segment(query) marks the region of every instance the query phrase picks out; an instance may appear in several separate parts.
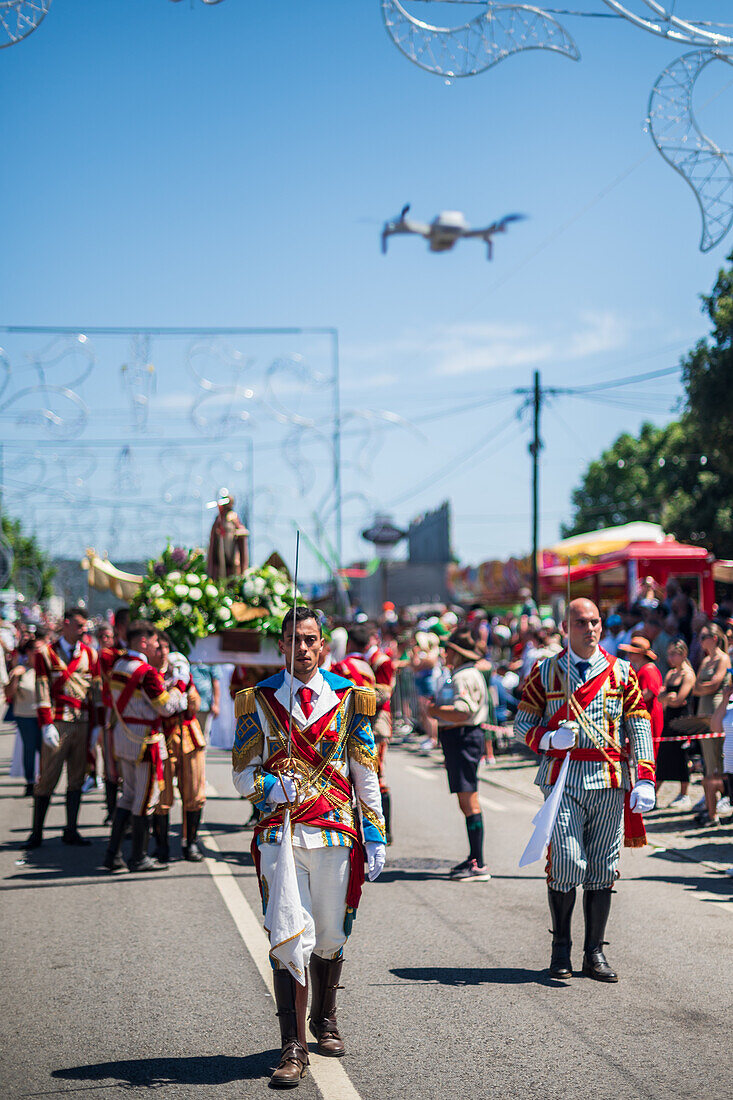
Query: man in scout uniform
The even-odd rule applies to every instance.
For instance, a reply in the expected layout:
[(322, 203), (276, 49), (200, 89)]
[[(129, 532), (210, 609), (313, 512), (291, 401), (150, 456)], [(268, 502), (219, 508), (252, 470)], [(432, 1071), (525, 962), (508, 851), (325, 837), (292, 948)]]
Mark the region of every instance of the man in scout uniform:
[[(284, 617), (279, 648), (292, 670), (293, 706), (289, 715), (291, 672), (283, 671), (236, 696), (237, 725), (233, 754), (233, 778), (237, 790), (261, 809), (262, 816), (255, 829), (253, 849), (265, 909), (277, 865), (285, 809), (291, 810), (293, 848), (303, 926), (302, 941), (304, 962), (309, 963), (313, 990), (309, 1025), (322, 1055), (341, 1056), (346, 1051), (336, 1023), (336, 995), (343, 963), (343, 947), (349, 935), (364, 877), (364, 849), (372, 882), (383, 869), (386, 849), (375, 749), (369, 719), (375, 712), (374, 688), (358, 688), (344, 678), (318, 668), (323, 639), (318, 618), (310, 608), (299, 607)], [(288, 969), (278, 966), (274, 971), (274, 991), (281, 1032), (282, 1054), (271, 1081), (274, 1087), (297, 1087), (308, 1063), (306, 1028), (307, 987), (297, 982)]]
[(174, 686), (167, 692), (160, 674), (153, 666), (159, 651), (158, 633), (151, 624), (138, 621), (130, 624), (127, 635), (129, 648), (114, 664), (109, 677), (113, 724), (114, 753), (122, 776), (123, 786), (116, 810), (104, 865), (110, 872), (126, 868), (119, 851), (127, 822), (132, 818), (132, 851), (129, 866), (130, 871), (152, 871), (162, 869), (165, 865), (151, 859), (146, 852), (149, 825), (148, 814), (158, 801), (159, 791), (164, 783), (165, 738), (161, 730), (161, 719), (186, 710), (187, 696)]
[[(655, 805), (655, 770), (650, 724), (634, 671), (627, 661), (612, 657), (600, 648), (601, 618), (598, 609), (589, 599), (575, 599), (569, 605), (564, 625), (569, 645), (558, 654), (536, 663), (527, 679), (515, 720), (515, 734), (542, 757), (535, 782), (548, 799), (568, 751), (571, 759), (547, 853), (547, 881), (553, 936), (550, 976), (557, 978), (571, 978), (571, 919), (578, 886), (584, 888), (585, 935), (583, 973), (597, 981), (612, 982), (619, 980), (602, 952), (623, 833), (627, 847), (639, 847), (647, 843), (641, 816)], [(636, 770), (636, 783), (632, 783), (631, 762)]]
[(197, 843), (197, 837), (205, 796), (205, 753), (206, 743), (196, 715), (201, 700), (192, 682), (189, 662), (179, 653), (172, 653), (169, 636), (159, 630), (159, 659), (153, 662), (160, 672), (166, 689), (175, 687), (186, 696), (187, 706), (185, 711), (163, 720), (167, 757), (164, 763), (164, 783), (152, 821), (157, 847), (154, 855), (160, 863), (167, 863), (169, 858), (169, 815), (174, 799), (174, 777), (177, 781), (182, 806), (184, 836), (182, 846), (183, 859), (196, 862), (202, 861), (204, 857)]
[(62, 838), (64, 843), (78, 846), (90, 844), (78, 833), (77, 824), (89, 743), (96, 744), (104, 720), (101, 704), (101, 678), (98, 658), (94, 650), (80, 641), (86, 627), (86, 611), (80, 607), (66, 613), (59, 639), (37, 650), (35, 658), (37, 715), (42, 734), (41, 769), (34, 791), (34, 811), (32, 832), (26, 844), (26, 848), (38, 848), (42, 843), (44, 822), (53, 792), (58, 782), (65, 762), (67, 768), (66, 825)]

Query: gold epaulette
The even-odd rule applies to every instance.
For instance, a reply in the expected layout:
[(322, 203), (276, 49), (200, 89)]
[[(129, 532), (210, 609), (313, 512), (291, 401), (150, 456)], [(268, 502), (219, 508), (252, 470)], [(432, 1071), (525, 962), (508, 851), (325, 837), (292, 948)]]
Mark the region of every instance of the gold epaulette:
[(254, 714), (256, 710), (255, 688), (251, 687), (236, 692), (234, 703), (235, 709), (235, 717), (240, 717), (247, 714)]
[(355, 709), (356, 713), (372, 717), (376, 715), (376, 690), (370, 687), (355, 687), (353, 690)]

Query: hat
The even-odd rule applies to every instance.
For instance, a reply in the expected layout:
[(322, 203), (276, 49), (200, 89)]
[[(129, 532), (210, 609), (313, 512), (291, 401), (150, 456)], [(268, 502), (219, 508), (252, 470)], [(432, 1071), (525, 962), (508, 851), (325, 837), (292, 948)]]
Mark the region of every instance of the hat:
[(498, 624), (492, 628), (492, 632), (495, 637), (503, 641), (507, 642), (511, 641), (512, 633), (508, 626), (499, 622)]
[(613, 613), (606, 618), (606, 623), (607, 627), (611, 627), (619, 625), (622, 625), (622, 619), (620, 615)]
[(445, 643), (446, 647), (456, 652), (461, 656), (468, 660), (477, 661), (483, 658), (484, 654), (477, 646), (475, 639), (469, 630), (459, 628), (452, 633)]
[(653, 661), (657, 661), (657, 656), (651, 648), (651, 642), (644, 636), (640, 635), (636, 635), (631, 638), (630, 643), (618, 645), (617, 649), (624, 652), (640, 654)]

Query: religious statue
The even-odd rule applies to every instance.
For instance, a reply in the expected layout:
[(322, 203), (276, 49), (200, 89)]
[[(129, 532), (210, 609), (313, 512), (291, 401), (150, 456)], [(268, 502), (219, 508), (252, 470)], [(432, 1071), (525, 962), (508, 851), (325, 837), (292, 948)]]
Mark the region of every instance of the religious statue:
[(233, 508), (234, 499), (226, 488), (221, 488), (217, 498), (207, 504), (208, 508), (216, 507), (218, 512), (211, 529), (208, 552), (207, 567), (208, 574), (214, 581), (243, 575), (249, 566), (248, 531)]

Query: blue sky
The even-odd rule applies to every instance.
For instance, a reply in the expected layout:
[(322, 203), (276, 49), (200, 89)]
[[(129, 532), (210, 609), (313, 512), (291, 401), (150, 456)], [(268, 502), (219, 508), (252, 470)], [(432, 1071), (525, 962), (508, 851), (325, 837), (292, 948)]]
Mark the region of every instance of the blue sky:
[[(396, 414), (398, 425), (355, 435), (364, 417), (347, 419), (345, 444), (344, 558), (370, 554), (357, 534), (377, 506), (401, 523), (451, 497), (455, 548), (464, 563), (526, 552), (529, 546), (529, 420), (514, 416), (522, 398), (509, 392), (530, 385), (536, 368), (546, 386), (574, 386), (675, 366), (681, 354), (707, 331), (699, 303), (733, 245), (730, 237), (706, 256), (698, 252), (699, 214), (692, 193), (655, 151), (643, 126), (649, 92), (660, 70), (686, 49), (657, 39), (621, 20), (563, 17), (582, 52), (579, 64), (546, 52), (525, 52), (478, 76), (449, 83), (407, 62), (384, 33), (378, 0), (258, 3), (230, 0), (209, 7), (196, 0), (54, 0), (46, 20), (27, 40), (0, 52), (2, 92), (2, 317), (5, 325), (122, 326), (322, 326), (338, 328), (343, 409)], [(145, 432), (135, 429), (119, 369), (129, 358), (129, 341), (94, 339), (94, 369), (78, 390), (91, 411), (80, 438), (47, 446), (40, 428), (3, 410), (7, 507), (22, 507), (42, 534), (53, 516), (54, 544), (71, 554), (91, 543), (115, 556), (155, 552), (165, 533), (198, 542), (207, 517), (200, 505), (218, 486), (224, 453), (249, 454), (244, 421), (224, 439), (204, 439), (191, 425), (190, 406), (201, 387), (184, 363), (191, 343), (152, 344), (156, 381)], [(625, 389), (622, 403), (556, 398), (543, 420), (542, 543), (554, 541), (584, 467), (622, 431), (669, 419), (681, 389), (676, 375)], [(256, 557), (277, 546), (287, 555), (294, 521), (309, 525), (327, 479), (327, 451), (314, 443), (283, 459), (277, 427), (260, 412), (254, 441)], [(418, 238), (394, 238), (386, 257), (379, 253), (380, 224), (409, 201), (418, 219), (456, 208), (477, 226), (516, 209), (529, 217), (497, 241), (492, 264), (479, 241), (433, 256)], [(725, 89), (699, 116), (704, 129), (730, 150), (731, 69), (712, 65), (699, 84), (698, 105)], [(315, 336), (297, 341), (237, 341), (237, 350), (263, 368), (277, 356), (301, 355), (315, 376), (328, 371), (328, 347)], [(12, 375), (0, 405), (21, 388), (40, 339), (4, 337)], [(196, 440), (179, 446), (178, 501), (192, 485), (190, 501), (166, 503), (158, 439)], [(298, 412), (327, 426), (330, 390), (316, 390)], [(124, 480), (120, 452), (129, 443), (137, 477)], [(446, 14), (446, 5), (413, 4), (416, 15)], [(71, 382), (68, 357), (53, 370), (58, 385)], [(702, 18), (719, 14), (718, 0), (696, 4)], [(315, 484), (305, 513), (300, 506), (309, 478)], [(230, 473), (241, 498), (248, 477)], [(608, 10), (595, 0), (585, 10)]]

